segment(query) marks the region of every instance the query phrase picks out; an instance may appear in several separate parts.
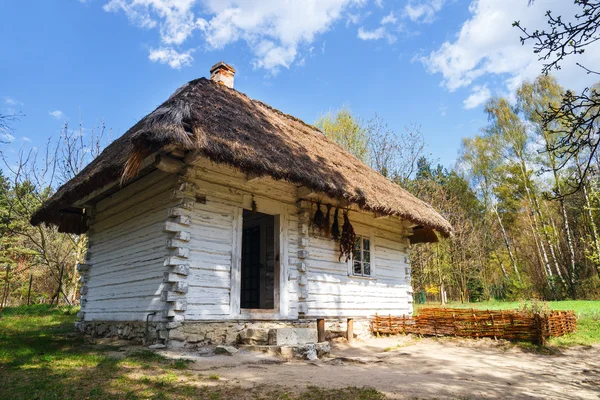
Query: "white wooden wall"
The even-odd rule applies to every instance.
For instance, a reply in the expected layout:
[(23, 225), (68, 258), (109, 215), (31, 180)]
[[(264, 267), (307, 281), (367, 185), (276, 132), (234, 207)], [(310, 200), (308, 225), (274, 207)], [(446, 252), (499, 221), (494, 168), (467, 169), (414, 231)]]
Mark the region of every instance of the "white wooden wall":
[[(195, 201), (191, 216), (191, 223), (188, 229), (191, 235), (189, 262), (191, 272), (187, 278), (188, 286), (186, 320), (215, 320), (255, 318), (268, 319), (297, 317), (297, 299), (295, 287), (289, 284), (287, 268), (287, 253), (296, 250), (297, 222), (295, 215), (296, 186), (283, 182), (277, 182), (269, 178), (249, 179), (247, 175), (232, 168), (201, 160), (185, 174), (184, 179), (193, 184), (196, 197), (206, 201)], [(239, 303), (239, 276), (236, 276), (236, 266), (240, 266), (241, 233), (243, 209), (251, 209), (253, 199), (257, 205), (257, 211), (269, 214), (279, 214), (279, 228), (282, 233), (283, 243), (279, 250), (284, 279), (279, 280), (279, 295), (283, 298), (278, 315), (265, 313), (256, 316), (240, 314)], [(282, 276), (277, 274), (276, 279)]]
[(155, 171), (96, 204), (94, 219), (89, 232), (89, 254), (88, 258), (89, 270), (86, 279), (87, 294), (83, 296), (85, 303), (82, 308), (86, 320), (144, 320), (149, 312), (156, 311), (160, 316), (165, 304), (160, 297), (164, 288), (163, 279), (165, 268), (164, 264), (167, 234), (163, 230), (169, 204), (171, 203), (174, 184), (173, 175)]
[[(350, 211), (350, 220), (357, 233), (371, 237), (373, 278), (350, 277), (346, 261), (339, 261), (338, 243), (313, 231), (307, 226), (316, 209), (312, 202), (298, 202), (298, 187), (266, 177), (256, 179), (233, 168), (199, 159), (180, 176), (156, 171), (98, 203), (89, 235), (91, 245), (83, 310), (85, 320), (144, 320), (149, 312), (166, 313), (177, 320), (294, 319), (300, 317), (355, 317), (390, 313), (395, 315), (412, 312), (410, 281), (405, 279), (408, 254), (408, 224), (396, 218), (376, 219), (372, 213)], [(242, 209), (251, 209), (253, 200), (259, 212), (278, 215), (276, 231), (279, 260), (276, 270), (277, 288), (275, 301), (278, 306), (277, 312), (249, 313), (239, 309), (239, 283), (242, 219)], [(181, 240), (172, 232), (184, 233), (185, 240)], [(174, 226), (176, 230), (166, 228), (165, 221)]]
[[(344, 258), (339, 261), (339, 244), (334, 241), (311, 229), (306, 258), (302, 261), (307, 265), (308, 290), (306, 315), (312, 317), (365, 317), (374, 315), (375, 313), (399, 315), (412, 313), (412, 298), (410, 280), (406, 275), (406, 267), (408, 267), (408, 242), (406, 225), (394, 218), (377, 219), (371, 214), (350, 211), (349, 218), (357, 235), (361, 235), (371, 239), (371, 261), (372, 277), (357, 277), (350, 274), (351, 270)], [(317, 206), (312, 206), (309, 215), (313, 216)], [(342, 215), (340, 215), (340, 230), (343, 223)]]
[[(285, 245), (286, 254), (280, 255), (283, 274), (280, 295), (288, 298), (278, 315), (250, 315), (257, 318), (298, 318), (299, 312), (307, 316), (341, 317), (350, 316), (369, 316), (375, 314), (397, 314), (413, 312), (410, 282), (405, 276), (408, 258), (407, 224), (396, 218), (376, 219), (372, 213), (350, 211), (350, 219), (357, 233), (371, 236), (374, 275), (372, 279), (349, 276), (347, 263), (338, 261), (339, 253), (338, 244), (309, 230), (306, 241), (302, 243), (302, 212), (311, 218), (316, 209), (313, 203), (304, 202), (298, 207), (297, 187), (289, 183), (275, 181), (269, 178), (249, 179), (247, 175), (232, 168), (201, 160), (192, 172), (188, 172), (186, 179), (193, 183), (197, 195), (206, 199), (206, 204), (195, 202), (190, 229), (191, 237), (190, 267), (188, 303), (185, 320), (247, 318), (239, 313), (239, 301), (229, 293), (236, 293), (236, 279), (231, 280), (232, 273), (231, 266), (237, 262), (241, 212), (243, 208), (250, 209), (253, 198), (260, 212), (284, 214), (280, 228)], [(306, 271), (302, 272), (297, 268), (303, 263)], [(304, 302), (306, 309), (299, 307)], [(343, 222), (340, 215), (340, 229)]]

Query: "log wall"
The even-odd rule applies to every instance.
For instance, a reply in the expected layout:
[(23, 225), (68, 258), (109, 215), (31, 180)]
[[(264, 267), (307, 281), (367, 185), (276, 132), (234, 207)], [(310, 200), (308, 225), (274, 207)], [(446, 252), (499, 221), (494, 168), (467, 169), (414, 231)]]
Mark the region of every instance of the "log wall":
[(131, 321), (144, 320), (149, 312), (157, 312), (158, 317), (162, 317), (164, 306), (161, 295), (166, 286), (163, 282), (167, 235), (163, 230), (169, 206), (172, 202), (172, 193), (174, 185), (172, 175), (159, 171), (155, 171), (101, 201), (96, 205), (89, 233), (87, 263), (80, 268), (87, 270), (83, 275), (85, 283), (82, 289), (82, 312), (86, 321), (98, 320)]
[[(167, 329), (176, 329), (183, 321), (280, 320), (323, 318), (369, 317), (377, 313), (412, 314), (412, 303), (408, 257), (409, 224), (397, 218), (376, 218), (374, 214), (351, 209), (350, 218), (356, 233), (371, 238), (372, 277), (351, 276), (348, 263), (339, 259), (338, 243), (312, 227), (310, 222), (316, 210), (315, 200), (328, 200), (305, 193), (298, 186), (266, 177), (252, 177), (235, 169), (200, 158), (176, 175), (155, 171), (97, 203), (89, 234), (90, 246), (88, 261), (81, 269), (85, 280), (82, 313), (85, 321), (143, 321), (150, 311), (158, 313), (153, 319), (168, 322)], [(276, 215), (275, 311), (241, 310), (239, 302), (241, 259), (242, 211), (254, 208), (259, 212)], [(340, 211), (340, 229), (343, 222)]]
[[(408, 225), (396, 218), (377, 218), (372, 214), (350, 210), (350, 219), (357, 233), (371, 237), (374, 274), (372, 278), (350, 277), (348, 263), (339, 260), (339, 248), (336, 242), (311, 228), (310, 220), (316, 209), (314, 201), (298, 202), (299, 190), (295, 185), (269, 178), (253, 178), (232, 168), (199, 159), (183, 177), (193, 185), (194, 196), (202, 202), (195, 201), (190, 228), (191, 235), (189, 263), (190, 269), (187, 311), (185, 320), (217, 320), (237, 318), (288, 319), (322, 317), (369, 317), (377, 312), (412, 313), (412, 302), (408, 256)], [(249, 314), (239, 309), (238, 288), (235, 277), (241, 239), (241, 214), (243, 209), (251, 209), (254, 200), (258, 212), (279, 215), (278, 228), (282, 240), (276, 276), (281, 278), (277, 284), (275, 302), (279, 304), (279, 310), (273, 313)], [(340, 228), (343, 222), (340, 212)]]

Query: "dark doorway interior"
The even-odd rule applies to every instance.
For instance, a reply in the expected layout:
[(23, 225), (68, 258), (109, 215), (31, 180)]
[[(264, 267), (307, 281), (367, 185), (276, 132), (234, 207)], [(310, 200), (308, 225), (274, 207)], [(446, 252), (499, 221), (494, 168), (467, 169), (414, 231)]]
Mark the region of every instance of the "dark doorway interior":
[(274, 233), (275, 225), (275, 217), (271, 215), (244, 210), (243, 217), (242, 251), (241, 266), (241, 298), (240, 305), (242, 309), (274, 309), (275, 285), (275, 237)]

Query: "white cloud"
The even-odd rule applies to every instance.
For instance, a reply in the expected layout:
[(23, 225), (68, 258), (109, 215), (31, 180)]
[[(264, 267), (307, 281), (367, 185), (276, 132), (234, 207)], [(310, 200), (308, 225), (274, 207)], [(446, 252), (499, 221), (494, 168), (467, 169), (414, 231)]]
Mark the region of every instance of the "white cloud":
[(31, 138), (24, 136), (23, 137), (22, 135), (21, 140), (25, 142), (30, 142), (32, 141)]
[(5, 97), (5, 104), (12, 106), (23, 106), (24, 104), (24, 103), (16, 99), (9, 97)]
[(11, 134), (7, 132), (4, 133), (0, 135), (1, 141), (7, 143), (11, 143), (14, 141), (15, 137)]
[(56, 111), (51, 111), (50, 110), (49, 115), (59, 120), (61, 119), (65, 119), (66, 117), (66, 115), (60, 110), (54, 110)]
[(387, 32), (386, 28), (382, 26), (378, 28), (373, 30), (365, 30), (363, 27), (359, 27), (357, 37), (362, 40), (372, 40), (387, 39), (389, 43), (395, 42), (397, 38), (393, 35)]
[(374, 1), (377, 7), (382, 8), (383, 8), (383, 0), (376, 0)]
[(354, 25), (358, 24), (361, 18), (360, 14), (355, 14), (349, 13), (346, 17), (346, 26)]
[(391, 24), (396, 24), (397, 22), (397, 18), (395, 17), (393, 12), (389, 12), (391, 13), (382, 18), (381, 23), (382, 25)]
[(481, 86), (477, 86), (473, 87), (471, 95), (463, 101), (463, 107), (466, 109), (472, 109), (477, 107), (485, 103), (492, 96), (491, 91), (486, 85)]
[[(473, 85), (482, 86), (483, 82), (500, 81), (501, 88), (497, 90), (501, 94), (514, 92), (521, 82), (533, 79), (540, 74), (542, 64), (532, 50), (531, 43), (521, 46), (519, 29), (512, 27), (513, 20), (521, 18), (521, 25), (531, 30), (547, 28), (545, 12), (550, 8), (556, 16), (562, 15), (564, 20), (578, 9), (570, 1), (536, 0), (530, 8), (527, 1), (521, 0), (474, 0), (469, 7), (471, 17), (464, 23), (454, 39), (443, 43), (440, 48), (421, 59), (429, 72), (442, 74), (442, 85), (451, 91)], [(587, 75), (575, 64), (576, 61), (592, 66), (600, 64), (600, 43), (590, 46), (583, 55), (568, 57), (562, 65), (562, 70), (553, 72), (564, 87), (578, 90), (594, 82), (595, 77)], [(465, 106), (475, 101), (476, 97), (469, 101), (472, 95), (465, 102)]]
[(171, 68), (176, 69), (180, 69), (185, 66), (190, 66), (193, 61), (192, 50), (185, 52), (179, 52), (172, 48), (168, 47), (163, 47), (155, 49), (151, 49), (148, 58), (153, 62), (158, 62), (162, 64), (168, 64)]
[(104, 6), (104, 10), (110, 12), (116, 12), (123, 11), (127, 16), (131, 22), (143, 28), (154, 28), (158, 26), (160, 30), (161, 41), (166, 44), (171, 45), (180, 45), (186, 40), (199, 25), (194, 15), (193, 8), (197, 0), (111, 0)]
[(434, 21), (436, 15), (443, 7), (447, 0), (409, 0), (404, 9), (405, 16), (409, 18), (412, 22), (426, 23), (430, 23)]
[(445, 105), (440, 105), (438, 109), (442, 117), (445, 117), (447, 114), (448, 107)]
[[(353, 16), (346, 16), (350, 9), (360, 7), (365, 4), (364, 0), (334, 0), (300, 1), (259, 0), (111, 0), (103, 7), (107, 12), (124, 12), (130, 21), (137, 26), (148, 29), (159, 29), (161, 49), (171, 49), (179, 54), (189, 55), (189, 51), (176, 50), (174, 46), (181, 46), (195, 34), (201, 37), (207, 50), (220, 49), (239, 41), (244, 41), (255, 55), (254, 66), (274, 71), (282, 67), (288, 67), (297, 59), (301, 59), (300, 52), (311, 45), (316, 37), (330, 29), (334, 23), (341, 19), (354, 20)], [(184, 62), (191, 62), (191, 57), (186, 57)]]

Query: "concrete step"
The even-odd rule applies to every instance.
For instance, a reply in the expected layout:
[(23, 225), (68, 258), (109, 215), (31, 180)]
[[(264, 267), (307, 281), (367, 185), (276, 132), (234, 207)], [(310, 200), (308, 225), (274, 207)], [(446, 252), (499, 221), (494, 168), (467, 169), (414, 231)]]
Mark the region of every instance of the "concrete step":
[(248, 328), (241, 332), (238, 339), (239, 339), (240, 344), (251, 345), (291, 346), (317, 343), (317, 333), (316, 329), (308, 328), (286, 328), (260, 329)]

